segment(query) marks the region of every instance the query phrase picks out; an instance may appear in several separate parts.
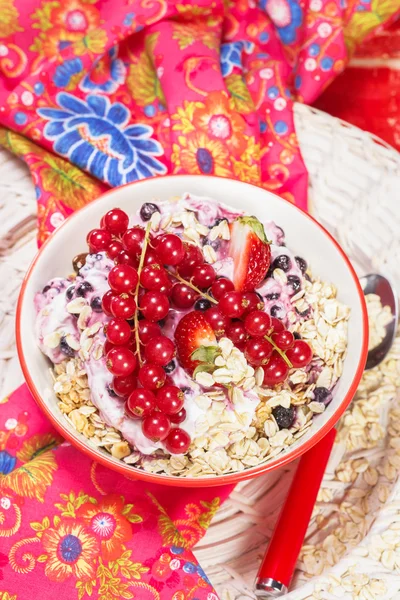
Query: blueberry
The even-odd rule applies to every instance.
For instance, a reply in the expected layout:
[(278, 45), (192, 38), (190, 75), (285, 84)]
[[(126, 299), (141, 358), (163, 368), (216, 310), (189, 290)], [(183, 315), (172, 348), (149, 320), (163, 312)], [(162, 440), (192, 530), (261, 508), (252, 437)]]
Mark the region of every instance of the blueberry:
[(279, 319), (283, 318), (284, 314), (283, 313), (283, 309), (281, 306), (277, 305), (273, 305), (270, 310), (270, 315), (273, 317), (279, 318)]
[(187, 393), (191, 392), (191, 388), (187, 387), (182, 387), (181, 390), (184, 394), (188, 394)]
[(307, 317), (309, 315), (310, 311), (310, 307), (309, 306), (303, 311), (299, 311), (296, 306), (295, 310), (298, 315), (302, 317)]
[(295, 416), (295, 409), (292, 405), (288, 408), (281, 406), (277, 406), (271, 411), (278, 425), (279, 429), (286, 429), (290, 428), (294, 420)]
[(111, 397), (116, 397), (118, 396), (115, 392), (108, 383), (106, 386), (106, 389), (108, 393)]
[(214, 223), (212, 227), (217, 226), (223, 221), (227, 221), (227, 219), (225, 218), (217, 218)]
[(47, 285), (43, 288), (42, 293), (45, 294), (49, 289), (50, 291), (51, 287), (50, 285)]
[(301, 282), (300, 278), (294, 275), (290, 275), (287, 277), (288, 283), (291, 287), (293, 291), (293, 294), (297, 293), (301, 288)]
[(156, 204), (152, 203), (144, 203), (141, 208), (140, 211), (140, 216), (143, 221), (149, 221), (154, 213), (159, 211), (159, 207)]
[(278, 293), (271, 293), (269, 294), (268, 294), (264, 297), (268, 300), (275, 300), (279, 298), (280, 296), (280, 294)]
[(221, 241), (217, 239), (212, 241), (207, 237), (204, 237), (202, 242), (203, 246), (207, 245), (211, 246), (216, 252), (220, 247), (221, 243)]
[(277, 256), (273, 262), (272, 265), (272, 269), (274, 269), (278, 268), (286, 272), (291, 268), (291, 261), (289, 257), (285, 254), (280, 254), (282, 255)]
[(98, 260), (102, 260), (103, 257), (102, 254), (98, 253), (95, 255), (95, 259)]
[(293, 337), (296, 339), (301, 339), (301, 335), (297, 332), (293, 332)]
[(197, 310), (201, 311), (205, 311), (211, 307), (211, 302), (205, 298), (199, 298), (201, 299), (197, 300), (194, 306), (194, 309)]
[(69, 287), (68, 288), (66, 291), (66, 298), (69, 300), (71, 300), (73, 296), (75, 287), (73, 285)]
[(66, 336), (62, 336), (60, 342), (60, 349), (62, 353), (71, 358), (75, 356), (75, 352), (69, 345), (66, 340)]
[(172, 373), (175, 370), (176, 366), (175, 362), (172, 360), (163, 367), (165, 372), (168, 374)]
[(93, 311), (96, 312), (102, 312), (102, 301), (100, 297), (98, 296), (96, 296), (92, 298), (90, 305)]
[(331, 402), (332, 398), (332, 393), (327, 388), (323, 387), (316, 387), (314, 390), (314, 401), (324, 403), (322, 404), (327, 405)]
[(84, 297), (89, 292), (93, 291), (93, 287), (92, 286), (89, 282), (85, 281), (81, 282), (76, 289), (76, 292), (77, 296)]
[(307, 268), (307, 263), (302, 257), (296, 256), (295, 257), (295, 261), (297, 265), (303, 274), (306, 272)]

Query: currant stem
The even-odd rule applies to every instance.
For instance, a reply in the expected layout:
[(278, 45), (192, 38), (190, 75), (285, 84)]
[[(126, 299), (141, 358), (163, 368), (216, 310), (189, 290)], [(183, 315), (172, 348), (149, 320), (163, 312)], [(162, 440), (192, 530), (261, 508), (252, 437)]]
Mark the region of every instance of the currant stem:
[(218, 304), (218, 301), (216, 300), (211, 296), (204, 292), (203, 292), (189, 281), (188, 281), (181, 277), (178, 273), (170, 271), (168, 271), (168, 273), (181, 282), (187, 285), (192, 289), (212, 303), (217, 304)]
[(289, 368), (293, 368), (293, 366), (289, 359), (287, 357), (285, 353), (278, 347), (270, 336), (266, 335), (264, 337), (273, 347), (284, 360), (289, 367)]
[(140, 276), (143, 266), (149, 238), (151, 226), (151, 222), (149, 222), (146, 227), (144, 240), (138, 268), (138, 282), (135, 291), (134, 297), (137, 309), (136, 307), (134, 318), (134, 327), (137, 353), (140, 366), (142, 366), (143, 362), (141, 355), (140, 348), (140, 342), (138, 320), (138, 297), (140, 285)]

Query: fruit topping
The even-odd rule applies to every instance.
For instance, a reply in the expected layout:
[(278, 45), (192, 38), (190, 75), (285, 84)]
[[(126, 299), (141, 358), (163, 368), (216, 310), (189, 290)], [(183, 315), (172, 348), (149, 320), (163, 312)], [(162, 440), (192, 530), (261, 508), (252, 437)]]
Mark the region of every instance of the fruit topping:
[(271, 251), (262, 223), (255, 217), (239, 217), (230, 224), (230, 231), (229, 256), (233, 258), (234, 262), (234, 273), (233, 282), (236, 290), (243, 291), (253, 291), (264, 279), (270, 265)]

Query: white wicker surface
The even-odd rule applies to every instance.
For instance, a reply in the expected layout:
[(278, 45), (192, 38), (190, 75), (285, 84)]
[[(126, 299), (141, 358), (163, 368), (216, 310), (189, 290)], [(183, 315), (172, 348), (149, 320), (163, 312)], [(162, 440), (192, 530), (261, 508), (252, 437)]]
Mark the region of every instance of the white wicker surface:
[[(291, 591), (285, 600), (373, 599), (391, 600), (400, 597), (400, 494), (397, 473), (400, 466), (396, 439), (400, 430), (400, 411), (396, 412), (396, 384), (400, 387), (400, 338), (391, 358), (380, 373), (370, 373), (369, 395), (361, 394), (355, 411), (349, 413), (345, 426), (358, 419), (368, 432), (370, 449), (356, 448), (350, 453), (345, 449), (348, 426), (336, 445), (329, 464), (307, 539), (309, 553), (302, 554)], [(313, 214), (331, 230), (351, 257), (359, 273), (377, 270), (389, 274), (400, 290), (400, 208), (398, 192), (400, 184), (400, 154), (369, 134), (304, 105), (296, 105), (296, 124), (303, 156), (310, 174), (310, 195)], [(290, 482), (291, 467), (239, 485), (214, 518), (212, 525), (196, 549), (196, 555), (212, 580), (222, 600), (254, 600), (252, 586), (259, 561), (265, 548), (278, 511)], [(15, 351), (14, 332), (14, 309), (22, 277), (36, 250), (34, 224), (36, 209), (34, 190), (26, 166), (0, 148), (0, 268), (2, 291), (0, 298), (0, 398), (23, 382)], [(363, 396), (371, 406), (368, 415), (363, 414)], [(382, 427), (381, 440), (374, 432), (376, 423)], [(371, 537), (390, 529), (384, 537)]]

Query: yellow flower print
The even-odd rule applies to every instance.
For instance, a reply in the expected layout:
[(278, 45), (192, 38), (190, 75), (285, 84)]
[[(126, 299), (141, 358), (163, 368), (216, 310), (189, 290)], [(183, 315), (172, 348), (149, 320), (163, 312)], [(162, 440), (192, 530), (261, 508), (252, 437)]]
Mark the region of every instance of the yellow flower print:
[(20, 496), (32, 499), (36, 499), (40, 502), (44, 502), (44, 497), (48, 486), (50, 486), (53, 480), (53, 474), (57, 469), (57, 464), (53, 455), (52, 451), (48, 451), (39, 456), (8, 474), (0, 478), (0, 491), (11, 491)]
[(18, 20), (19, 14), (17, 9), (14, 5), (14, 0), (0, 0), (0, 37), (6, 37), (11, 35), (19, 31), (23, 31), (23, 28), (19, 27)]
[(154, 48), (159, 36), (158, 32), (147, 36), (145, 43), (145, 51), (140, 54), (138, 58), (134, 58), (135, 62), (130, 65), (126, 82), (129, 91), (136, 102), (141, 106), (145, 106), (153, 103), (157, 98), (161, 103), (165, 104), (165, 98), (155, 69), (151, 57), (154, 53)]
[(196, 108), (204, 108), (204, 103), (200, 102), (188, 101), (184, 100), (183, 107), (178, 107), (177, 112), (171, 117), (173, 124), (172, 130), (180, 131), (184, 134), (196, 131), (193, 123), (193, 118)]
[(349, 53), (352, 53), (355, 49), (365, 38), (369, 34), (377, 27), (381, 25), (398, 10), (399, 6), (398, 0), (372, 0), (371, 5), (364, 10), (355, 10), (347, 24), (344, 27), (344, 34), (345, 40)]
[(17, 595), (10, 595), (7, 591), (3, 592), (0, 591), (0, 600), (17, 600)]
[(220, 32), (216, 29), (212, 28), (219, 24), (219, 20), (213, 17), (209, 17), (204, 21), (185, 23), (180, 23), (172, 22), (172, 36), (174, 40), (177, 40), (179, 48), (183, 50), (190, 46), (197, 41), (199, 41), (209, 48), (218, 48), (220, 43)]
[(46, 433), (48, 434), (37, 434), (24, 441), (21, 447), (17, 452), (17, 457), (20, 461), (25, 463), (29, 462), (38, 456), (60, 444), (63, 440), (63, 438), (57, 434)]
[(76, 55), (81, 56), (85, 55), (88, 52), (94, 55), (99, 55), (104, 54), (107, 42), (107, 35), (105, 31), (101, 29), (95, 31), (91, 31), (81, 39), (77, 41), (73, 44), (73, 48)]
[(212, 5), (203, 6), (199, 6), (192, 3), (182, 5), (184, 4), (177, 4), (176, 7), (179, 15), (179, 19), (184, 20), (192, 21), (194, 17), (208, 16), (208, 15), (212, 14)]
[(173, 144), (173, 148), (172, 161), (175, 165), (174, 173), (185, 172), (195, 174), (200, 174), (222, 176), (227, 176), (231, 175), (231, 171), (228, 167), (230, 164), (229, 153), (225, 145), (221, 142), (217, 140), (213, 140), (203, 133), (194, 133), (186, 137), (180, 135), (178, 139), (179, 144)]
[(233, 73), (225, 78), (225, 83), (234, 103), (237, 111), (241, 113), (246, 114), (251, 112), (255, 110), (255, 109), (251, 95), (247, 87), (240, 74)]

